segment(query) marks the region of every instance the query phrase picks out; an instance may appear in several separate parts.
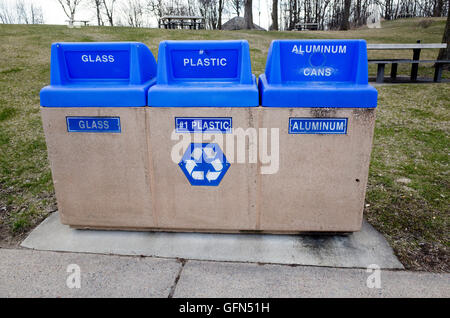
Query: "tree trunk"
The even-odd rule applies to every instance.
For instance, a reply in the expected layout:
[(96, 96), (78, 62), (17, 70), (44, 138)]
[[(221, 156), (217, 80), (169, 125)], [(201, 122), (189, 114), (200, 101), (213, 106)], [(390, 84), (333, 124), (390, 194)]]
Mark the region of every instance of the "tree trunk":
[(279, 30), (278, 23), (278, 0), (273, 0), (272, 3), (272, 30), (276, 30), (277, 31)]
[(356, 0), (355, 9), (355, 22), (356, 26), (360, 26), (361, 24), (361, 0)]
[(391, 20), (391, 16), (392, 12), (391, 7), (392, 2), (391, 1), (393, 0), (386, 0), (385, 6), (384, 19), (387, 20)]
[[(448, 8), (446, 24), (442, 41), (442, 43), (447, 43), (447, 47), (444, 49), (440, 49), (439, 54), (437, 59), (440, 60), (449, 60), (450, 58), (450, 31), (450, 6), (449, 4)], [(449, 65), (445, 65), (444, 67), (445, 69), (449, 69)]]
[(100, 0), (98, 0), (95, 2), (96, 8), (96, 13), (98, 24), (98, 26), (101, 26), (102, 25), (101, 16), (101, 11), (100, 9), (101, 5)]
[(111, 6), (109, 8), (105, 0), (103, 0), (103, 4), (105, 9), (105, 12), (109, 22), (110, 26), (114, 26), (113, 14), (114, 10), (114, 4), (115, 0), (111, 2)]
[(436, 0), (434, 4), (433, 13), (433, 17), (440, 17), (442, 15), (443, 7), (444, 3), (443, 0)]
[(295, 28), (295, 24), (298, 22), (298, 11), (297, 0), (294, 0), (289, 2), (289, 30), (293, 30)]
[(342, 16), (341, 26), (340, 29), (343, 30), (349, 30), (350, 27), (349, 22), (350, 14), (351, 0), (344, 0), (344, 8)]
[(222, 28), (222, 15), (224, 0), (218, 0), (218, 29), (221, 30)]
[(251, 29), (253, 28), (253, 24), (252, 5), (252, 0), (245, 0), (244, 13), (245, 28), (247, 29)]

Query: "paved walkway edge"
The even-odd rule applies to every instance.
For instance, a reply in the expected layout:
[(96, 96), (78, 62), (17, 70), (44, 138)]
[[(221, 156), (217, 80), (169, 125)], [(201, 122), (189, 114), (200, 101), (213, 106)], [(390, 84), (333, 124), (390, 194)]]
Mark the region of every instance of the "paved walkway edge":
[(60, 223), (58, 213), (53, 213), (36, 228), (22, 243), (22, 247), (39, 250), (124, 255), (137, 255), (198, 260), (278, 264), (288, 264), (333, 267), (356, 268), (366, 268), (373, 263), (381, 268), (390, 269), (403, 269), (403, 267), (382, 235), (364, 220), (362, 231), (346, 236), (338, 235), (330, 236), (246, 234), (169, 233), (165, 232), (138, 232), (116, 231), (76, 230)]

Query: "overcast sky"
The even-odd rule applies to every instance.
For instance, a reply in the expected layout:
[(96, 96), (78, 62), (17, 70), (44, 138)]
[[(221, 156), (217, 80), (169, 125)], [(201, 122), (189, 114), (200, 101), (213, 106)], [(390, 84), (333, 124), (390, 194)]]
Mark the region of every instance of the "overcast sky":
[[(26, 2), (33, 2), (42, 7), (46, 24), (66, 24), (65, 20), (67, 19), (60, 5), (57, 0), (23, 0)], [(268, 0), (253, 0), (253, 6), (254, 8), (253, 12), (254, 22), (267, 29), (269, 25), (270, 15), (269, 9), (267, 4)], [(84, 1), (77, 10), (75, 18), (79, 20), (90, 20), (92, 24), (96, 24), (95, 11), (88, 5), (93, 1), (89, 0), (84, 0)], [(0, 2), (6, 2), (10, 7), (14, 7), (17, 0), (0, 0)], [(149, 22), (153, 27), (157, 26), (157, 21), (153, 16)], [(225, 22), (230, 18), (230, 14), (226, 14), (223, 20)], [(120, 1), (127, 1), (125, 0), (117, 0)]]

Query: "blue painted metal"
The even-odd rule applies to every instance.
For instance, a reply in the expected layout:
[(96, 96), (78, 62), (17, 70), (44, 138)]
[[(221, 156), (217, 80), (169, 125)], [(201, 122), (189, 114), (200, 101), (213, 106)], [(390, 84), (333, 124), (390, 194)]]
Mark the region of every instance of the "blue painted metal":
[(41, 106), (50, 107), (138, 107), (147, 105), (147, 96), (148, 88), (156, 82), (156, 62), (151, 52), (144, 44), (135, 42), (121, 42), (97, 43), (53, 43), (51, 50), (51, 74), (50, 85), (42, 89), (40, 94)]
[(344, 108), (373, 108), (377, 106), (377, 90), (368, 84), (368, 71), (366, 41), (362, 40), (274, 40), (269, 49), (265, 72), (259, 78), (259, 87), (262, 106), (271, 107), (321, 107)]
[(230, 165), (218, 144), (214, 143), (191, 143), (188, 147), (181, 160), (179, 166), (192, 186), (218, 186), (226, 173)]
[(162, 41), (159, 46), (157, 84), (149, 89), (148, 105), (155, 107), (251, 107), (259, 105), (259, 99), (255, 76), (251, 72), (251, 65), (248, 42), (244, 40), (237, 41)]
[(120, 117), (91, 117), (79, 116), (81, 117), (69, 116), (71, 117), (66, 117), (67, 129), (68, 132), (84, 132), (107, 133), (121, 133)]

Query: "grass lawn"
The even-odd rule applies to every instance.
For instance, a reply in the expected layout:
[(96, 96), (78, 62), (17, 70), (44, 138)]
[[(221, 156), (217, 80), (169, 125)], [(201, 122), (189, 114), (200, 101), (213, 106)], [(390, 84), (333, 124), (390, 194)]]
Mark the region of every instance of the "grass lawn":
[[(380, 30), (359, 29), (344, 32), (332, 31), (280, 32), (244, 31), (192, 31), (97, 27), (72, 29), (62, 26), (48, 26), (0, 25), (0, 134), (0, 246), (14, 246), (38, 223), (49, 213), (57, 209), (39, 110), (39, 90), (49, 83), (50, 69), (50, 43), (58, 41), (139, 41), (147, 44), (157, 57), (158, 42), (167, 39), (247, 39), (250, 43), (253, 72), (258, 75), (263, 72), (268, 48), (272, 39), (281, 38), (364, 38), (370, 43), (412, 43), (419, 39), (424, 43), (440, 42), (446, 19), (433, 19), (431, 25), (425, 28), (421, 26), (420, 19), (408, 19), (392, 22), (385, 22)], [(365, 213), (368, 221), (384, 234), (405, 266), (409, 269), (450, 272), (449, 249), (450, 183), (449, 179), (450, 83), (435, 84), (404, 84), (378, 86), (379, 102)], [(370, 57), (411, 57), (412, 51), (369, 51)], [(432, 77), (433, 71), (431, 64), (419, 67), (419, 76)], [(437, 55), (437, 50), (423, 50), (422, 59), (434, 59)], [(409, 75), (410, 66), (399, 66), (399, 74)], [(375, 75), (375, 65), (369, 68), (371, 75)], [(444, 78), (450, 78), (449, 72), (444, 72)]]

